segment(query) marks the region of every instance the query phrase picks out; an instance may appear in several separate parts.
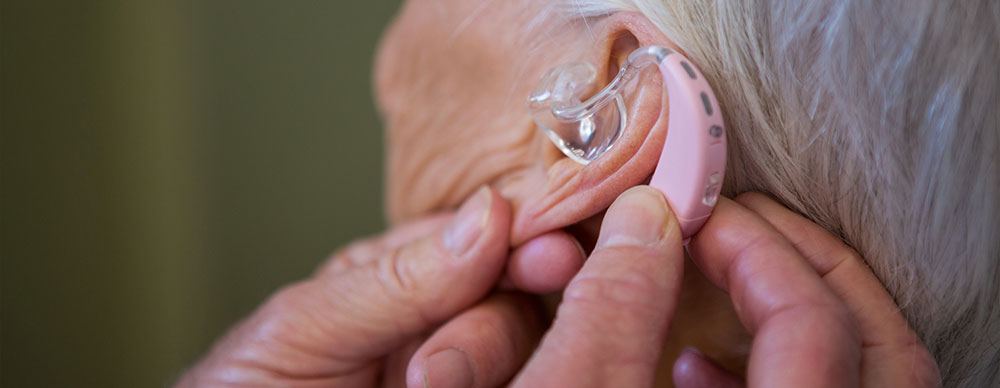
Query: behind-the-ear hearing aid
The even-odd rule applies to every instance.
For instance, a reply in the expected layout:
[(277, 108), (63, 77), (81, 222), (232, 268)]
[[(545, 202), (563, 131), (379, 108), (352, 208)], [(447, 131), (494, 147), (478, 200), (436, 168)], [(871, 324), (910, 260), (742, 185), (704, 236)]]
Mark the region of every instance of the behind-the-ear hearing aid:
[[(664, 193), (679, 222), (684, 239), (698, 231), (710, 215), (718, 199), (725, 171), (726, 145), (723, 119), (716, 98), (706, 80), (690, 61), (671, 49), (658, 46), (647, 46), (632, 52), (616, 77), (602, 90), (585, 100), (581, 97), (592, 88), (597, 72), (592, 65), (585, 63), (565, 64), (550, 70), (529, 98), (528, 106), (536, 123), (564, 154), (580, 163), (587, 164), (609, 150), (626, 127), (628, 120), (623, 92), (633, 88), (639, 72), (648, 65), (657, 65), (664, 80), (669, 107), (667, 135), (658, 164), (649, 184)], [(656, 125), (665, 125), (661, 119)]]

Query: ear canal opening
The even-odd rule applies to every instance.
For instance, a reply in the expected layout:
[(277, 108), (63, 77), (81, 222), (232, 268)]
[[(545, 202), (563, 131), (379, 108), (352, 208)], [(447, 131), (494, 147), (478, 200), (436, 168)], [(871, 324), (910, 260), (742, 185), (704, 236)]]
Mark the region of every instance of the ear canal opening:
[(606, 79), (610, 81), (616, 77), (621, 67), (626, 65), (628, 61), (628, 56), (641, 46), (637, 37), (630, 33), (621, 33), (613, 41), (608, 58), (607, 75)]

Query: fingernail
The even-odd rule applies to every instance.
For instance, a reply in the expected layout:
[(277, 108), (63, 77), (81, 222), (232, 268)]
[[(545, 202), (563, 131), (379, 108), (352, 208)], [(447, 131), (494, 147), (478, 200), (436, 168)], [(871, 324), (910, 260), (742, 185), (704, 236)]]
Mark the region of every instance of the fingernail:
[(487, 220), (492, 197), (487, 187), (483, 187), (463, 204), (455, 217), (446, 228), (444, 235), (444, 244), (451, 253), (457, 257), (464, 255), (476, 242), (484, 229)]
[(687, 346), (681, 351), (683, 352), (690, 353), (699, 356), (704, 356), (703, 352), (701, 352), (698, 348), (691, 346)]
[(474, 377), (470, 361), (465, 353), (455, 348), (449, 348), (435, 353), (426, 359), (424, 364), (423, 383), (425, 388), (464, 388), (471, 387), (474, 381)]
[(640, 186), (628, 190), (617, 199), (606, 213), (597, 244), (597, 248), (616, 246), (646, 246), (655, 244), (661, 240), (666, 233), (667, 222), (671, 212), (663, 196), (656, 189), (646, 186)]

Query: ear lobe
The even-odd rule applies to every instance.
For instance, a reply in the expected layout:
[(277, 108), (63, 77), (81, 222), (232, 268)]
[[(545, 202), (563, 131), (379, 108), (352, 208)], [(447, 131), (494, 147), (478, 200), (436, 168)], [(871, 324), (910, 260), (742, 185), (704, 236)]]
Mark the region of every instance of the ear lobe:
[[(544, 136), (537, 136), (538, 141), (542, 143), (541, 156), (543, 168), (521, 176), (513, 184), (518, 187), (500, 188), (508, 198), (513, 198), (515, 210), (511, 236), (513, 245), (518, 245), (538, 235), (580, 222), (604, 210), (624, 191), (645, 181), (653, 172), (659, 159), (667, 131), (668, 106), (661, 76), (658, 71), (644, 71), (640, 76), (637, 90), (627, 96), (626, 105), (629, 119), (623, 132), (613, 147), (600, 157), (587, 165), (581, 165), (565, 156)], [(621, 12), (609, 16), (592, 25), (598, 41), (589, 47), (597, 47), (592, 58), (592, 63), (607, 67), (598, 73), (610, 75), (603, 85), (617, 74), (618, 67), (633, 50), (644, 45), (663, 45), (674, 47), (649, 20), (640, 14)]]

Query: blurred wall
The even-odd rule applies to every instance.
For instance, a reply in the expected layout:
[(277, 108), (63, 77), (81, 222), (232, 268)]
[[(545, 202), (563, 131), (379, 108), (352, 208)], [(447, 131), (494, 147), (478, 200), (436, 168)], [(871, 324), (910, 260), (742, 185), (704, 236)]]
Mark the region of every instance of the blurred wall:
[(126, 1), (3, 1), (2, 8), (0, 151), (0, 237), (1, 386), (116, 387), (160, 386), (168, 383), (209, 347), (212, 341), (282, 284), (307, 276), (331, 250), (353, 238), (378, 231), (384, 224), (381, 210), (382, 138), (370, 91), (370, 69), (376, 41), (397, 7), (397, 1)]

